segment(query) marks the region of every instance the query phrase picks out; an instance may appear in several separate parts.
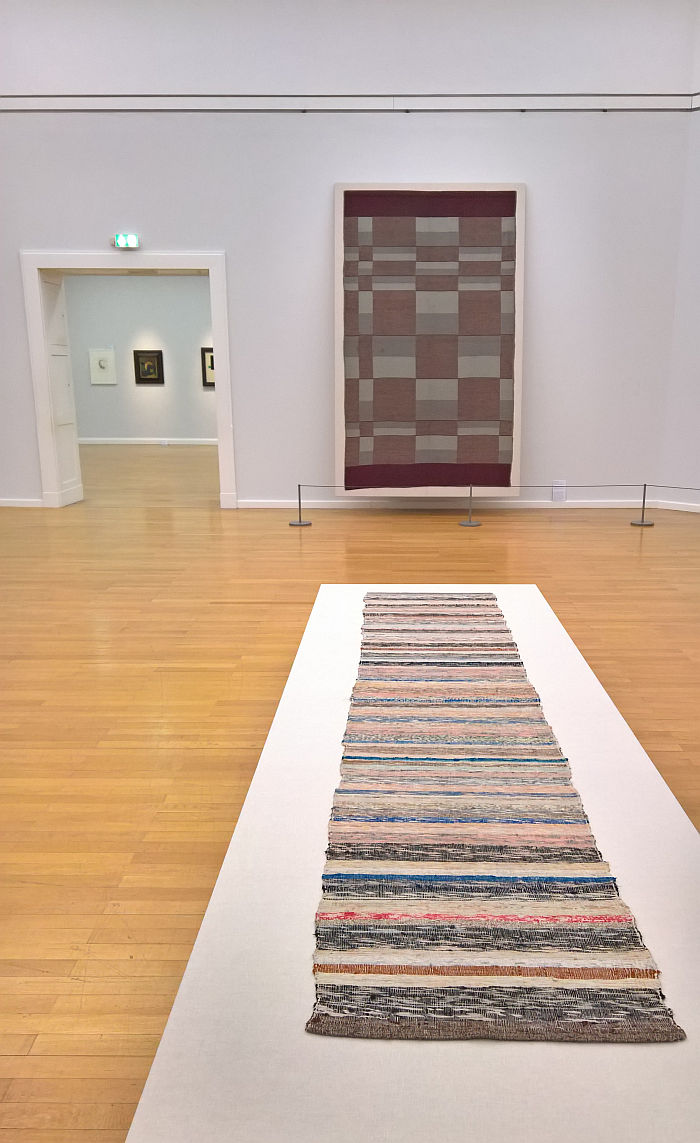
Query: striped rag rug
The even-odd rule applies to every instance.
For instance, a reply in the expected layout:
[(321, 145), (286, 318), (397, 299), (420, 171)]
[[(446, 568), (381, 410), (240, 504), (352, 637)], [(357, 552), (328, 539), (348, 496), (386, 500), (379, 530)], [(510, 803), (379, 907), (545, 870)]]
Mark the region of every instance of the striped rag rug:
[(656, 966), (596, 844), (568, 766), (524, 668), (495, 596), (487, 593), (400, 593), (368, 593), (365, 603), (361, 659), (345, 734), (340, 784), (334, 796), (321, 903), (316, 916), (316, 1003), (306, 1031), (324, 1035), (376, 1038), (660, 1042), (686, 1038), (665, 1003)]

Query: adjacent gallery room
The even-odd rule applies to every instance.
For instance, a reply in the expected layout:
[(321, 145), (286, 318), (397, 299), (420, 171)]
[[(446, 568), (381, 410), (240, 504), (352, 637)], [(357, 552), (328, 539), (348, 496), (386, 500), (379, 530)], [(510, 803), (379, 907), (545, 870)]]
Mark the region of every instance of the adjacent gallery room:
[[(206, 366), (213, 358), (208, 275), (139, 273), (132, 270), (126, 275), (72, 274), (65, 277), (66, 306), (83, 489), (87, 501), (98, 495), (122, 504), (128, 499), (153, 503), (176, 496), (179, 503), (218, 506), (217, 432), (214, 371)], [(154, 352), (156, 369), (150, 371)], [(144, 479), (151, 472), (152, 483)]]

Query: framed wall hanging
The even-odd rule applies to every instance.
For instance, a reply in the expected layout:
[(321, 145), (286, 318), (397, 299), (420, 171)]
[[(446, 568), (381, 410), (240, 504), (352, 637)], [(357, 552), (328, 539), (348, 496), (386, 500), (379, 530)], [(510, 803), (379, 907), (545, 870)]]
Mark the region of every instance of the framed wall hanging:
[(202, 387), (210, 389), (215, 388), (214, 356), (212, 347), (201, 347), (201, 359)]
[(153, 384), (160, 385), (164, 384), (163, 361), (163, 351), (142, 351), (134, 350), (134, 360), (135, 380), (136, 384)]
[(89, 368), (90, 385), (117, 385), (115, 351), (113, 346), (104, 348), (92, 348), (88, 349)]
[(517, 184), (383, 185), (339, 185), (336, 193), (336, 482), (347, 494), (373, 496), (462, 495), (470, 484), (478, 495), (515, 495), (519, 478), (524, 208), (524, 186)]

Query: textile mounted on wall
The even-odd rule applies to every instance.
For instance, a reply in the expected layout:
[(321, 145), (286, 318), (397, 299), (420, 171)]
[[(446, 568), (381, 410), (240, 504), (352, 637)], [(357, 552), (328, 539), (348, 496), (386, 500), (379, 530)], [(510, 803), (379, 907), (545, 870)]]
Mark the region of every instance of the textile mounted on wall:
[(520, 347), (523, 187), (338, 188), (339, 261), (342, 265), (342, 310), (337, 351), (338, 384), (338, 484), (347, 489), (411, 494), (438, 490), (462, 494), (466, 486), (502, 490), (517, 482), (519, 454)]

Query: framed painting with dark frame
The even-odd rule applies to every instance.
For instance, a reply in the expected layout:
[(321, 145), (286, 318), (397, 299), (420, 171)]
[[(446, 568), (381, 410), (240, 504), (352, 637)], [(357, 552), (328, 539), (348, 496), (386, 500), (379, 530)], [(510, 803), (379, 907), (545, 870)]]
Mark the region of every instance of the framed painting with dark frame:
[(213, 347), (201, 347), (201, 357), (202, 387), (212, 389), (215, 387), (214, 359)]
[(160, 385), (164, 384), (163, 363), (163, 351), (142, 351), (134, 350), (134, 360), (135, 380), (136, 384), (146, 385), (147, 384)]

